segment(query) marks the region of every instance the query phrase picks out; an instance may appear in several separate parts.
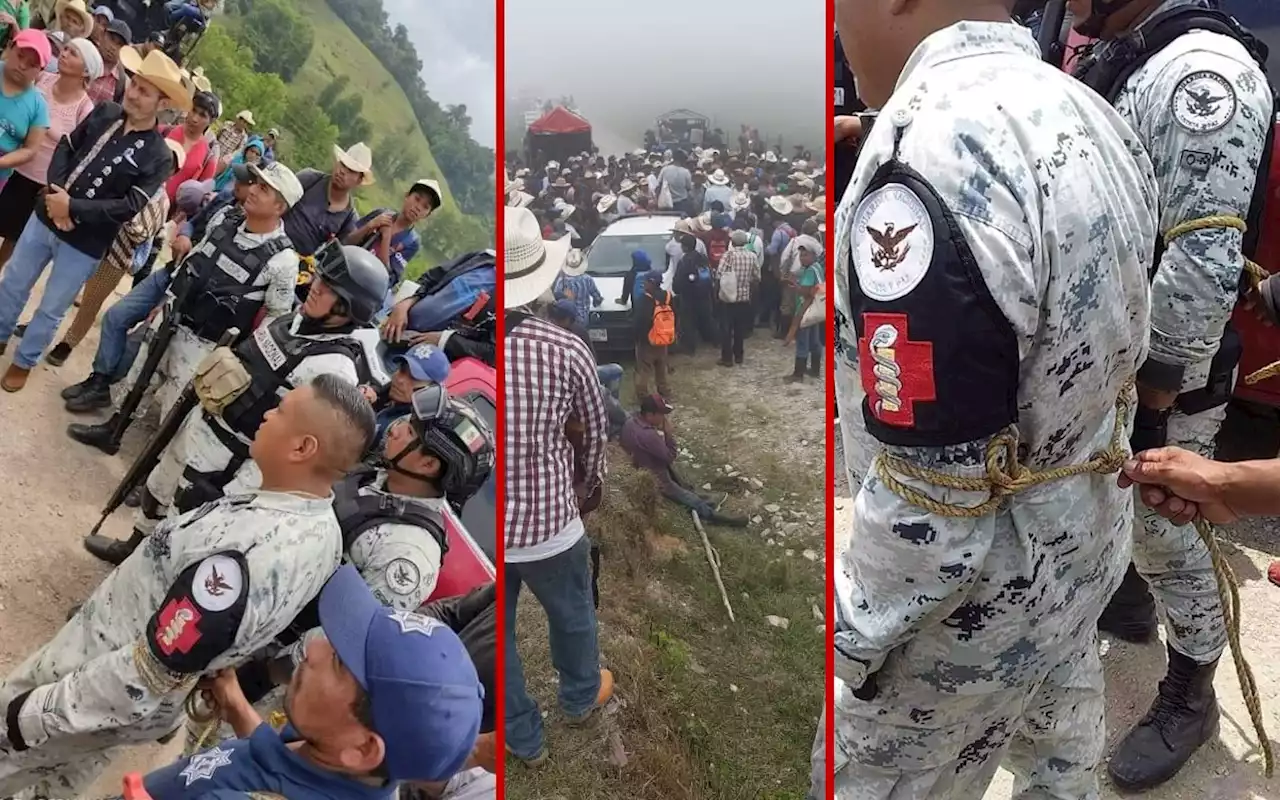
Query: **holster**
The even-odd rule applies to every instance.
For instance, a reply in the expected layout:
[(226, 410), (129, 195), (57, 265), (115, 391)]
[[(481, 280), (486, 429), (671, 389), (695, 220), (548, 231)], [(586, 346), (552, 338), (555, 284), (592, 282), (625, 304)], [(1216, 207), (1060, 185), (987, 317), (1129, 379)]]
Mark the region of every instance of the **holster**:
[(229, 347), (217, 347), (198, 366), (193, 379), (194, 388), (202, 406), (208, 413), (218, 416), (250, 386), (252, 380), (247, 370)]

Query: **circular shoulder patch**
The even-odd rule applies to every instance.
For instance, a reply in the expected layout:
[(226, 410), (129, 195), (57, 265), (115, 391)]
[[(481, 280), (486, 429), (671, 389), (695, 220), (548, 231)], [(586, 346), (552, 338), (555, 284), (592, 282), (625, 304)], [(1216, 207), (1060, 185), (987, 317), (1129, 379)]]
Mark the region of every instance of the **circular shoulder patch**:
[(853, 216), (851, 248), (860, 288), (864, 294), (877, 301), (889, 301), (903, 297), (915, 289), (929, 270), (934, 250), (934, 233), (932, 223), (924, 204), (914, 192), (901, 184), (889, 184), (867, 195), (858, 206)]
[(230, 608), (240, 597), (244, 590), (244, 575), (238, 562), (230, 557), (223, 555), (216, 555), (205, 559), (198, 567), (193, 580), (192, 596), (198, 607), (211, 612), (219, 612)]
[(390, 590), (399, 595), (408, 595), (418, 589), (421, 580), (419, 569), (412, 561), (402, 558), (396, 558), (388, 564), (384, 573), (384, 578)]
[(1236, 93), (1231, 83), (1218, 73), (1210, 71), (1200, 71), (1189, 74), (1178, 83), (1173, 95), (1171, 112), (1176, 122), (1183, 128), (1193, 133), (1202, 134), (1214, 132), (1222, 128), (1235, 117), (1238, 104)]

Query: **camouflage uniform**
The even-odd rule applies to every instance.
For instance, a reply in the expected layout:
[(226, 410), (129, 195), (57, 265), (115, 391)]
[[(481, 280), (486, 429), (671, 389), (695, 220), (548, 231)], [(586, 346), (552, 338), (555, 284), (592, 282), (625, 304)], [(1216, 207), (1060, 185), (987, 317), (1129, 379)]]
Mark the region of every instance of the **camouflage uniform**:
[[(1265, 75), (1241, 43), (1217, 33), (1199, 31), (1180, 36), (1129, 77), (1114, 106), (1133, 127), (1153, 160), (1161, 198), (1160, 231), (1167, 231), (1184, 222), (1214, 215), (1247, 216), (1268, 129), (1272, 122), (1272, 95)], [(1164, 250), (1152, 282), (1151, 334), (1148, 366), (1157, 363), (1183, 393), (1203, 389), (1209, 381), (1210, 365), (1236, 302), (1243, 263), (1241, 231), (1227, 228), (1212, 228), (1180, 236)], [(1134, 564), (1149, 583), (1166, 619), (1170, 645), (1201, 665), (1216, 661), (1226, 645), (1226, 637), (1209, 553), (1191, 525), (1178, 526), (1143, 507), (1134, 537)], [(1221, 407), (1189, 415), (1175, 409), (1168, 423), (1168, 443), (1211, 457), (1226, 408)], [(1207, 5), (1199, 0), (1167, 0), (1153, 12), (1153, 17), (1176, 7)], [(1122, 39), (1101, 44), (1095, 51), (1102, 58)]]
[[(906, 502), (866, 469), (882, 448), (923, 468), (982, 478), (987, 438), (935, 447), (882, 444), (867, 435), (881, 419), (883, 396), (869, 363), (871, 325), (852, 317), (855, 297), (867, 297), (900, 279), (912, 262), (883, 261), (868, 237), (878, 169), (894, 158), (922, 175), (950, 215), (980, 277), (1011, 334), (1017, 417), (1024, 464), (1034, 470), (1081, 463), (1108, 445), (1116, 422), (1115, 401), (1145, 356), (1148, 325), (1146, 262), (1154, 248), (1157, 201), (1151, 164), (1127, 127), (1104, 101), (1042, 62), (1030, 33), (1010, 24), (962, 23), (932, 35), (917, 49), (863, 148), (855, 174), (837, 213), (838, 391), (850, 470), (864, 475), (854, 503), (855, 527), (836, 576), (837, 763), (833, 770), (837, 798), (980, 798), (1004, 755), (1018, 776), (1017, 797), (1097, 797), (1096, 767), (1103, 751), (1103, 676), (1096, 648), (1095, 622), (1128, 562), (1133, 500), (1110, 476), (1093, 474), (1053, 482), (1016, 494), (991, 516), (972, 519), (935, 515)], [(945, 490), (903, 479), (941, 502), (972, 506), (986, 499), (985, 493)], [(917, 282), (946, 267), (930, 244), (917, 268)], [(881, 298), (909, 308), (915, 288), (901, 285)], [(949, 407), (930, 410), (941, 418), (987, 413), (987, 408)], [(855, 403), (874, 390), (881, 399), (864, 410)], [(937, 403), (923, 393), (914, 402), (925, 410)], [(951, 308), (914, 309), (943, 318)], [(935, 375), (940, 393), (948, 376), (917, 364)], [(879, 693), (866, 698), (870, 675)], [(991, 358), (980, 346), (971, 359)], [(861, 342), (855, 321), (866, 326)]]
[(0, 684), (0, 701), (12, 717), (14, 700), (21, 700), (18, 728), (29, 749), (15, 750), (15, 731), (7, 727), (0, 732), (0, 797), (29, 789), (38, 797), (76, 797), (84, 792), (120, 746), (153, 741), (177, 729), (183, 723), (185, 699), (200, 676), (246, 661), (255, 651), (271, 642), (319, 591), (340, 564), (342, 539), (330, 497), (314, 498), (272, 491), (224, 498), (162, 523), (143, 547), (109, 575), (53, 640), (33, 654)]

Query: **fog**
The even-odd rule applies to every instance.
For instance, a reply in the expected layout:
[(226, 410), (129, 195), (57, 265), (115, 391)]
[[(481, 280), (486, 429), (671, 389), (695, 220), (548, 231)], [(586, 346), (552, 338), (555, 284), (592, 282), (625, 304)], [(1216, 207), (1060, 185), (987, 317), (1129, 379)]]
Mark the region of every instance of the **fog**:
[(520, 148), (512, 136), (522, 128), (528, 98), (556, 99), (571, 95), (582, 113), (592, 124), (595, 143), (606, 155), (639, 146), (658, 115), (683, 107), (712, 118), (712, 127), (720, 127), (734, 144), (741, 124), (752, 125), (773, 142), (781, 134), (788, 154), (794, 144), (804, 144), (816, 152), (822, 149), (829, 115), (826, 73), (827, 32), (824, 1), (814, 0), (738, 0), (732, 3), (707, 0), (654, 0), (641, 4), (619, 0), (504, 0), (507, 150)]

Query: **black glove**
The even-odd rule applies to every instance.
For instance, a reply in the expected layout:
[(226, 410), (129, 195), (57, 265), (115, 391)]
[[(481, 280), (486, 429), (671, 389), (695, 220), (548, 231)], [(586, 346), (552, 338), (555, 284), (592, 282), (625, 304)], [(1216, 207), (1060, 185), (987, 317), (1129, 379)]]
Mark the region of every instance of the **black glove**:
[(1168, 419), (1172, 409), (1159, 410), (1149, 408), (1139, 404), (1136, 409), (1134, 428), (1130, 441), (1131, 448), (1133, 453), (1166, 446), (1168, 432)]

